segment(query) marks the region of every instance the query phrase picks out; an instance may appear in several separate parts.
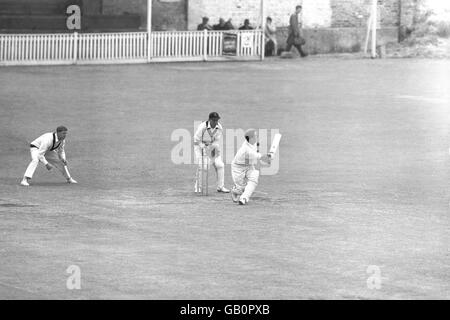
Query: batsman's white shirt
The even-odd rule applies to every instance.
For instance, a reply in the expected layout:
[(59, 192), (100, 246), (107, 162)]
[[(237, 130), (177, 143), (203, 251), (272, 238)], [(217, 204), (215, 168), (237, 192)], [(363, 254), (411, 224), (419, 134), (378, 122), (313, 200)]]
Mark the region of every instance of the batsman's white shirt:
[(258, 184), (259, 178), (259, 170), (255, 166), (261, 158), (262, 156), (257, 149), (257, 144), (253, 145), (246, 141), (245, 140), (241, 147), (238, 151), (233, 160), (231, 166), (231, 171), (232, 177), (234, 184), (234, 188), (238, 193), (242, 193), (240, 198), (244, 199), (248, 202), (251, 196), (255, 190)]
[(50, 132), (42, 135), (30, 143), (32, 146), (36, 147), (39, 160), (45, 165), (49, 163), (45, 157), (45, 154), (49, 152), (54, 151), (58, 154), (60, 159), (66, 160), (65, 152), (64, 148), (65, 144), (65, 140), (61, 141), (58, 138), (56, 132)]
[(232, 164), (234, 164), (242, 166), (253, 166), (257, 164), (258, 160), (260, 160), (262, 156), (257, 150), (257, 145), (253, 145), (246, 141), (244, 141), (241, 147), (238, 151), (233, 160)]

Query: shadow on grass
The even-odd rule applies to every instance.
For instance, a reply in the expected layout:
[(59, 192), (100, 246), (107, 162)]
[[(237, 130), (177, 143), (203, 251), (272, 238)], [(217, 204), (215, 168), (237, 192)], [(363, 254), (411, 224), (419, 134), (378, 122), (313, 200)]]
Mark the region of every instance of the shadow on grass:
[(37, 207), (37, 205), (25, 205), (19, 204), (7, 203), (3, 203), (5, 204), (0, 204), (0, 207), (13, 208), (20, 208), (33, 207)]
[(35, 186), (35, 187), (39, 186), (43, 187), (66, 186), (72, 186), (74, 185), (64, 182), (31, 182), (30, 186)]

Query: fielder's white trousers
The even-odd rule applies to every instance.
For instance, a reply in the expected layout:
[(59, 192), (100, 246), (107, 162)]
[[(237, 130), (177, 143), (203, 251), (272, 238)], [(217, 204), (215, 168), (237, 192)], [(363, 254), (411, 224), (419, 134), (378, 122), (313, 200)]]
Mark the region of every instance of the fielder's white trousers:
[(199, 181), (202, 181), (203, 175), (207, 169), (207, 165), (213, 165), (216, 172), (217, 178), (217, 188), (221, 188), (224, 187), (224, 170), (225, 166), (220, 155), (215, 157), (205, 156), (205, 160), (203, 164), (203, 169), (202, 166), (202, 152), (200, 146), (194, 145), (194, 151), (197, 165), (198, 165), (197, 173)]
[[(67, 179), (71, 178), (67, 170), (67, 173), (65, 169), (63, 163), (59, 157), (56, 151), (49, 151), (44, 155), (48, 162), (58, 169), (66, 179)], [(39, 163), (39, 153), (37, 148), (30, 148), (31, 158), (32, 159), (28, 166), (24, 175), (26, 177), (31, 179), (32, 178), (37, 167)]]
[(246, 199), (248, 203), (251, 196), (255, 190), (258, 184), (260, 171), (256, 169), (254, 165), (239, 165), (232, 163), (231, 168), (232, 178), (234, 183), (234, 187), (237, 193), (242, 193), (240, 199)]

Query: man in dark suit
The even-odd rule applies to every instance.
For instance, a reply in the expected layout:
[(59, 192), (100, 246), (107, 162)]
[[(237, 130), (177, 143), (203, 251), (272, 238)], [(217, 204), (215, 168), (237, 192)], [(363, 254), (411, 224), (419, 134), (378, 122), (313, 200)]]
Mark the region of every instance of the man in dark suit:
[(304, 45), (304, 39), (301, 35), (300, 30), (302, 26), (301, 17), (299, 22), (299, 16), (302, 10), (302, 6), (297, 4), (295, 13), (291, 15), (290, 19), (289, 28), (289, 33), (288, 35), (286, 51), (290, 52), (292, 46), (296, 47), (301, 56), (304, 57), (308, 54), (302, 50), (302, 45)]
[(245, 19), (244, 21), (244, 25), (239, 28), (239, 30), (252, 30), (255, 28), (251, 27), (249, 19)]

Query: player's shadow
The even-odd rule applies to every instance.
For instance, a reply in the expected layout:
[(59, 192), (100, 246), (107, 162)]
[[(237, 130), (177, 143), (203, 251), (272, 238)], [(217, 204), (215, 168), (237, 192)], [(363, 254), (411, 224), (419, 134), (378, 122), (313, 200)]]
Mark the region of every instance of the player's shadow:
[(273, 202), (273, 200), (269, 198), (260, 196), (254, 196), (250, 199), (255, 200), (257, 200), (259, 202)]
[(7, 203), (2, 203), (1, 202), (0, 207), (5, 208), (24, 208), (33, 207), (37, 207), (37, 205), (25, 205), (21, 204)]
[(67, 186), (71, 185), (71, 184), (64, 182), (33, 182), (32, 181), (31, 186), (51, 187), (58, 186), (63, 186), (67, 185)]

